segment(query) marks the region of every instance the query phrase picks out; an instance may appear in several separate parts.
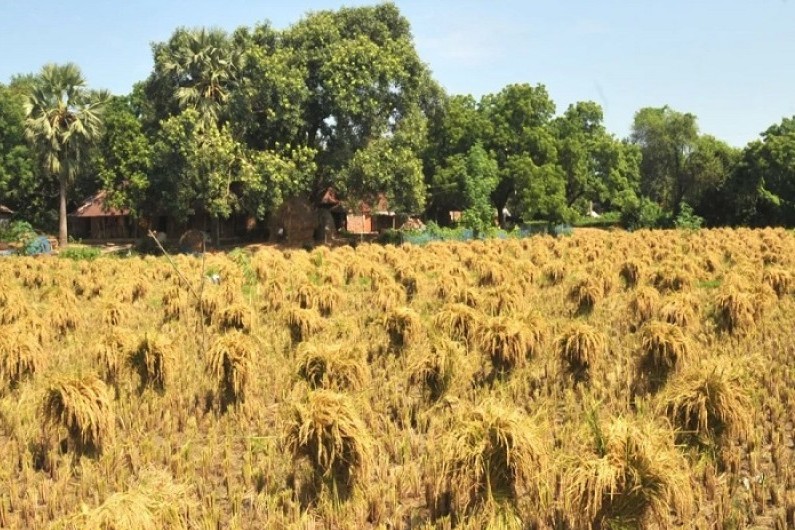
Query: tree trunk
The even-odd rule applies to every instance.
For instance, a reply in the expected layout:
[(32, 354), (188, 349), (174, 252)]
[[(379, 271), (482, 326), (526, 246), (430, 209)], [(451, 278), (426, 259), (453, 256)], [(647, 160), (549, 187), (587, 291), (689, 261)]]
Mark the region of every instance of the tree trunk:
[(212, 219), (213, 237), (213, 244), (217, 250), (220, 246), (220, 220), (218, 216), (214, 216)]
[(59, 236), (58, 240), (60, 249), (66, 247), (68, 240), (67, 215), (67, 205), (66, 200), (67, 184), (65, 176), (61, 176), (59, 180)]

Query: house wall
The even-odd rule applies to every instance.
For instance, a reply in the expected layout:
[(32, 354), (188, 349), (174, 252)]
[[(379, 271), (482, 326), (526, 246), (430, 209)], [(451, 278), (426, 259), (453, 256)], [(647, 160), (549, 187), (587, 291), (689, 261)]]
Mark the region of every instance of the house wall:
[(346, 228), (349, 232), (358, 234), (363, 233), (369, 233), (374, 231), (373, 226), (373, 220), (371, 216), (366, 214), (348, 214), (346, 220)]

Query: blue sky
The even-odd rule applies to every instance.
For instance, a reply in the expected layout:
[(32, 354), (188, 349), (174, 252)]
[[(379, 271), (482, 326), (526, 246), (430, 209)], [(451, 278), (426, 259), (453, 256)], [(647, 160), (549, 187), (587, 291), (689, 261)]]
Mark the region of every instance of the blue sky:
[[(560, 112), (577, 100), (595, 100), (604, 106), (607, 128), (619, 136), (627, 136), (633, 115), (640, 107), (665, 105), (698, 115), (701, 130), (740, 147), (783, 117), (795, 115), (795, 0), (491, 0), (409, 0), (395, 2), (411, 23), (419, 54), (449, 92), (482, 95), (516, 82), (545, 83)], [(287, 27), (308, 11), (374, 3), (357, 1), (295, 0), (290, 2), (257, 0), (90, 0), (67, 2), (60, 0), (0, 0), (0, 82), (6, 82), (12, 74), (37, 71), (44, 63), (73, 61), (80, 65), (91, 86), (127, 94), (133, 83), (146, 77), (153, 66), (149, 43), (167, 39), (176, 26), (213, 26), (230, 29), (268, 19), (278, 28)]]

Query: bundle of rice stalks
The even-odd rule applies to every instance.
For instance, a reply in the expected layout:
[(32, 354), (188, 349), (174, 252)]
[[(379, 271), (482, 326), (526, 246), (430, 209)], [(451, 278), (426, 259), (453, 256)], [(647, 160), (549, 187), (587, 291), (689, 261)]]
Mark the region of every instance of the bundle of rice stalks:
[(443, 301), (449, 300), (453, 298), (455, 294), (464, 291), (466, 288), (466, 282), (463, 277), (448, 274), (444, 274), (436, 278), (435, 284), (436, 283), (435, 293), (438, 298)]
[(473, 334), (473, 338), (480, 350), (490, 358), (496, 374), (504, 374), (522, 366), (531, 358), (539, 354), (545, 336), (543, 327), (539, 324), (534, 327), (528, 327), (522, 322), (506, 317), (490, 317), (478, 323)]
[(163, 305), (164, 321), (179, 320), (185, 318), (191, 310), (191, 306), (188, 293), (181, 290), (177, 287), (173, 287), (163, 295)]
[(478, 321), (484, 316), (466, 304), (446, 304), (435, 316), (433, 322), (435, 328), (440, 330), (447, 334), (451, 339), (466, 342), (472, 341), (473, 333)]
[(466, 285), (463, 289), (458, 291), (453, 294), (452, 301), (456, 303), (464, 304), (473, 308), (478, 308), (482, 306), (482, 297), (478, 289)]
[(657, 310), (660, 300), (659, 292), (653, 287), (638, 287), (634, 292), (629, 302), (629, 309), (634, 322), (639, 324), (651, 319)]
[(121, 325), (128, 313), (128, 307), (124, 304), (110, 299), (103, 304), (100, 310), (101, 319), (102, 323), (109, 327), (115, 327)]
[(598, 301), (602, 299), (604, 295), (604, 285), (600, 278), (592, 277), (587, 277), (576, 282), (569, 291), (569, 299), (574, 303), (579, 314), (586, 314), (591, 312)]
[(688, 328), (693, 327), (698, 324), (699, 320), (696, 310), (698, 306), (698, 302), (692, 295), (685, 293), (681, 293), (670, 296), (666, 299), (660, 310), (659, 314), (661, 319), (671, 324), (684, 328)]
[(214, 313), (213, 322), (219, 329), (223, 331), (232, 329), (250, 333), (254, 326), (256, 318), (256, 314), (252, 307), (242, 301), (225, 306)]
[(262, 286), (261, 296), (262, 304), (261, 309), (265, 312), (278, 311), (283, 307), (286, 297), (286, 290), (285, 286), (282, 282), (270, 281)]
[(160, 392), (164, 391), (170, 378), (172, 370), (176, 361), (176, 351), (172, 342), (161, 334), (146, 332), (128, 359), (128, 364), (140, 375), (140, 388), (151, 387)]
[(686, 462), (675, 446), (672, 431), (658, 427), (649, 421), (639, 420), (632, 421), (619, 416), (603, 427), (596, 418), (589, 422), (594, 440), (590, 449), (581, 450), (566, 464), (562, 479), (565, 495), (565, 503), (571, 526), (575, 528), (650, 528), (654, 521), (661, 528), (670, 528), (672, 512), (683, 518), (693, 513), (693, 499)]
[(40, 407), (39, 412), (45, 431), (56, 437), (61, 430), (66, 430), (68, 446), (77, 455), (97, 455), (114, 440), (115, 432), (115, 416), (112, 396), (104, 382), (95, 376), (89, 375), (81, 378), (72, 378), (64, 377), (53, 380), (46, 387), (43, 401)]
[(396, 307), (406, 303), (406, 291), (399, 285), (393, 283), (382, 283), (378, 289), (376, 290), (375, 301), (377, 307), (384, 311), (389, 311)]
[(257, 348), (253, 339), (241, 331), (235, 330), (225, 333), (216, 339), (208, 351), (207, 364), (207, 369), (210, 375), (217, 382), (221, 410), (225, 410), (228, 406), (244, 402), (249, 383), (253, 375)]
[(519, 309), (524, 302), (521, 292), (511, 286), (506, 285), (486, 290), (480, 300), (480, 304), (484, 310), (493, 315), (506, 315), (514, 313)]
[(566, 265), (561, 261), (555, 261), (544, 266), (543, 273), (544, 278), (552, 285), (559, 285), (565, 279), (567, 271)]
[(364, 387), (369, 380), (369, 369), (362, 352), (348, 344), (334, 344), (330, 345), (313, 343), (303, 343), (298, 350), (298, 364), (297, 371), (298, 375), (309, 383), (311, 387), (315, 389), (322, 388), (334, 390), (358, 390)]
[(69, 331), (73, 331), (77, 328), (79, 320), (79, 312), (77, 308), (62, 304), (52, 304), (47, 313), (47, 320), (58, 335), (62, 337)]
[(136, 484), (126, 491), (114, 493), (95, 509), (89, 509), (84, 506), (82, 512), (69, 518), (65, 525), (66, 529), (101, 530), (157, 530), (165, 528), (176, 530), (186, 530), (191, 528), (190, 514), (197, 504), (194, 498), (192, 488), (186, 485), (175, 482), (168, 472), (156, 470), (142, 470)]
[(752, 331), (755, 327), (759, 307), (754, 297), (751, 293), (742, 292), (730, 287), (717, 295), (715, 299), (715, 318), (720, 328), (729, 333), (737, 335), (741, 335)]
[(669, 382), (659, 399), (659, 407), (679, 430), (684, 441), (704, 447), (716, 445), (723, 445), (734, 437), (745, 438), (752, 430), (752, 406), (748, 392), (748, 384), (745, 374), (733, 366), (718, 361), (691, 368)]
[(423, 326), (419, 314), (411, 308), (407, 307), (399, 307), (388, 312), (382, 319), (383, 325), (389, 336), (391, 345), (398, 350), (402, 349), (409, 346), (418, 340), (423, 331)]
[(464, 362), (463, 358), (464, 352), (460, 344), (448, 339), (437, 339), (432, 342), (430, 351), (419, 353), (412, 358), (408, 369), (409, 375), (409, 383), (421, 385), (428, 400), (434, 402), (439, 400), (447, 391), (450, 387), (457, 371)]
[(0, 392), (6, 388), (14, 389), (24, 378), (41, 371), (45, 363), (45, 356), (41, 346), (34, 336), (17, 326), (11, 327), (0, 327)]
[(681, 369), (683, 364), (690, 356), (690, 348), (680, 327), (669, 323), (652, 321), (645, 324), (641, 331), (641, 354), (638, 366), (638, 378), (646, 389), (653, 392), (659, 389), (665, 383), (672, 372)]
[(631, 260), (627, 260), (621, 266), (619, 274), (624, 281), (627, 288), (633, 288), (639, 284), (642, 272), (642, 267), (637, 261)]
[(97, 297), (102, 293), (103, 287), (101, 284), (96, 281), (96, 277), (89, 274), (87, 274), (76, 277), (73, 282), (74, 292), (77, 296), (80, 296), (87, 300), (89, 300)]
[(323, 317), (327, 317), (331, 315), (334, 309), (338, 306), (341, 299), (340, 292), (332, 285), (315, 286), (311, 284), (303, 284), (298, 289), (296, 293), (296, 300), (301, 308), (308, 309), (317, 309)]
[(694, 282), (693, 276), (682, 266), (677, 264), (669, 263), (658, 268), (654, 273), (652, 277), (652, 284), (662, 293), (684, 291), (689, 290), (692, 286)]
[(374, 440), (358, 413), (359, 406), (348, 396), (326, 390), (317, 390), (309, 393), (307, 399), (293, 405), (285, 434), (285, 448), (296, 459), (307, 459), (317, 479), (331, 486), (333, 492), (344, 498), (354, 484), (366, 477), (374, 461)]
[(505, 284), (511, 282), (512, 276), (505, 267), (501, 266), (498, 261), (486, 260), (486, 261), (477, 263), (478, 284), (482, 287), (487, 286), (496, 286)]
[(606, 340), (604, 335), (591, 326), (583, 323), (574, 323), (557, 339), (557, 348), (565, 369), (578, 381), (588, 380), (590, 370), (603, 359), (606, 349)]
[(373, 266), (371, 262), (357, 256), (347, 261), (344, 270), (345, 283), (350, 284), (372, 278), (373, 274)]
[(324, 320), (316, 311), (311, 309), (291, 308), (286, 315), (286, 322), (290, 330), (293, 343), (298, 343), (306, 340), (312, 335), (320, 331), (324, 325)]
[(104, 372), (104, 378), (109, 384), (117, 384), (125, 360), (131, 353), (133, 338), (127, 331), (114, 328), (107, 333), (103, 335), (93, 348), (94, 350), (94, 355)]
[(25, 318), (30, 314), (30, 307), (28, 302), (21, 291), (15, 290), (11, 290), (2, 295), (0, 306), (0, 325), (5, 325), (12, 324)]
[(441, 469), (434, 493), (434, 516), (441, 516), (451, 513), (456, 520), (463, 521), (465, 517), (484, 507), (491, 508), (501, 505), (516, 506), (519, 501), (530, 504), (536, 511), (546, 503), (546, 484), (549, 461), (549, 445), (541, 429), (537, 427), (538, 421), (528, 417), (521, 410), (504, 406), (494, 401), (487, 401), (479, 406), (460, 415), (443, 439), (439, 454), (441, 461)]
[(787, 269), (781, 268), (771, 268), (766, 270), (763, 275), (763, 280), (776, 294), (780, 299), (791, 292), (793, 283), (792, 274)]

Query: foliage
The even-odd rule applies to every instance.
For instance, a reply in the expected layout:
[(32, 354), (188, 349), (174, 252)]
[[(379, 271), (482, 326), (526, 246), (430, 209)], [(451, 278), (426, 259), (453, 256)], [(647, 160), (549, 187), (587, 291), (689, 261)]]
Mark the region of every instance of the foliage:
[(59, 257), (76, 261), (86, 260), (90, 261), (95, 259), (102, 255), (102, 252), (99, 248), (87, 246), (71, 245), (70, 246), (58, 252)]
[(696, 215), (695, 214), (692, 207), (685, 202), (682, 202), (679, 207), (679, 213), (674, 221), (674, 226), (679, 229), (690, 230), (696, 230), (702, 227), (704, 220), (703, 218)]

